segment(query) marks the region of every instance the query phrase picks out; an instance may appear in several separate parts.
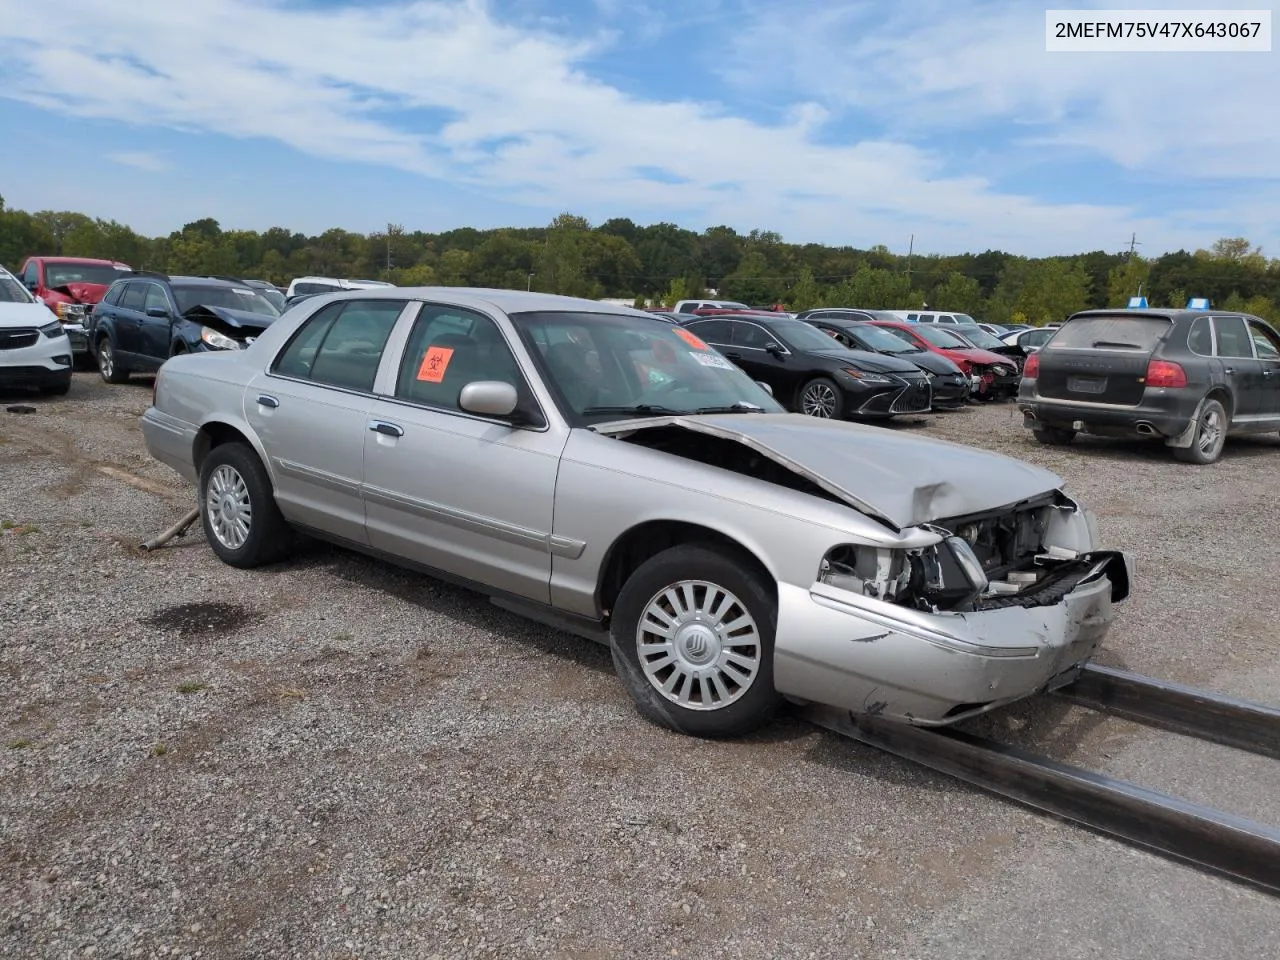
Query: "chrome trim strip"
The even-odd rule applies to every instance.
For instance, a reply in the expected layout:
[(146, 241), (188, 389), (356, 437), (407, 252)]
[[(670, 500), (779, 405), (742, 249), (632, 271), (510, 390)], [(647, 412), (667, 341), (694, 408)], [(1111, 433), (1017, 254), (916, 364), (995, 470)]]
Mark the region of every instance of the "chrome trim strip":
[(358, 497), (360, 493), (361, 484), (357, 481), (319, 470), (286, 459), (275, 457), (272, 461), (282, 473), (328, 489)]
[(514, 544), (538, 549), (549, 553), (554, 552), (549, 534), (505, 522), (494, 518), (456, 509), (434, 502), (412, 497), (382, 488), (364, 484), (363, 495), (366, 501), (406, 511), (415, 515), (500, 539)]

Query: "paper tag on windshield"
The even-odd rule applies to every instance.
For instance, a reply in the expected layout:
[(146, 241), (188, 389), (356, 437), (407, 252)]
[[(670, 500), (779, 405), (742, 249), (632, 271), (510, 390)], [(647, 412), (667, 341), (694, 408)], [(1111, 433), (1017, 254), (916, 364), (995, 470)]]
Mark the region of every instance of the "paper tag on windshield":
[(725, 358), (716, 353), (694, 353), (693, 358), (703, 366), (727, 369), (733, 369), (733, 364)]

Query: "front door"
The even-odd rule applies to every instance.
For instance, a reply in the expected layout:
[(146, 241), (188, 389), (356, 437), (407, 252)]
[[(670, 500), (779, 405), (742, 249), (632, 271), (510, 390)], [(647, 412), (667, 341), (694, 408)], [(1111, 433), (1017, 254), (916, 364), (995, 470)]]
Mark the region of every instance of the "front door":
[(1256, 354), (1262, 368), (1260, 413), (1273, 418), (1280, 418), (1280, 337), (1275, 330), (1259, 321), (1250, 319), (1248, 323), (1250, 334), (1254, 344)]
[[(449, 574), (543, 603), (550, 601), (554, 491), (560, 456), (568, 437), (566, 429), (547, 427), (501, 327), (493, 318), (468, 309), (426, 303), (413, 324), (390, 396), (378, 396), (369, 409), (364, 431), (364, 493), (369, 541), (373, 547)], [(459, 403), (462, 387), (476, 381), (502, 381), (517, 386), (522, 416), (507, 418), (474, 415), (463, 410)]]
[(402, 301), (356, 299), (327, 305), (304, 323), (276, 357), (271, 367), (251, 380), (244, 395), (244, 415), (264, 443), (276, 489), (275, 500), (289, 521), (359, 544), (367, 544), (364, 506), (361, 495), (364, 465), (364, 446), (376, 377), (386, 342), (400, 315), (416, 306)]
[(170, 354), (174, 316), (174, 309), (164, 288), (156, 283), (147, 283), (139, 329), (139, 350), (150, 362), (148, 366), (156, 369)]

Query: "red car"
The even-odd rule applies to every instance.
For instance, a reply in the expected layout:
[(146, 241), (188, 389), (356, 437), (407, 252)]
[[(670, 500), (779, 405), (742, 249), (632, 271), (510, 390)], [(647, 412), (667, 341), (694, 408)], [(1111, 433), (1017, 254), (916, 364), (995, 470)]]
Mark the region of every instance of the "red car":
[(24, 261), (19, 276), (24, 285), (50, 308), (65, 325), (73, 351), (81, 359), (89, 354), (85, 324), (89, 311), (102, 299), (111, 283), (132, 269), (129, 265), (114, 261), (86, 258), (51, 256), (32, 256)]
[(962, 338), (935, 324), (900, 321), (875, 320), (868, 322), (886, 329), (914, 345), (942, 354), (955, 362), (970, 379), (973, 396), (986, 401), (1016, 395), (1021, 378), (1017, 364), (1009, 358), (986, 350), (974, 347)]

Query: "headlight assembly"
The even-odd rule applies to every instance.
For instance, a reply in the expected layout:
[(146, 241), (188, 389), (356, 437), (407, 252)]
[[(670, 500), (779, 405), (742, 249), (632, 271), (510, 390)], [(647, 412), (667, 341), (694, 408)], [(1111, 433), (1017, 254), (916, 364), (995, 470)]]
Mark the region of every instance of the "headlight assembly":
[(201, 340), (207, 345), (215, 349), (224, 350), (238, 350), (242, 348), (242, 343), (218, 331), (208, 327), (201, 327)]
[(888, 377), (879, 374), (862, 371), (854, 368), (843, 368), (842, 372), (858, 381), (858, 382), (870, 385), (886, 385), (891, 384), (895, 381)]
[(55, 339), (60, 337), (64, 337), (67, 335), (65, 330), (60, 322), (56, 321), (40, 327), (39, 330), (43, 335), (51, 339)]

